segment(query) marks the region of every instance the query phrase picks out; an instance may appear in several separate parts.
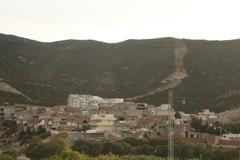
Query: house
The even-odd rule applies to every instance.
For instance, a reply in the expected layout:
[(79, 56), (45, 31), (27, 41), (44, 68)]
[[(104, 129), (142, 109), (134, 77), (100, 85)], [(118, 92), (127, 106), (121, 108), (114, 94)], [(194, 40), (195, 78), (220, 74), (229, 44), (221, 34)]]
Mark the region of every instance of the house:
[(187, 143), (199, 145), (208, 146), (214, 146), (219, 142), (220, 138), (220, 136), (213, 135), (211, 134), (203, 133), (189, 132), (189, 134), (188, 134), (184, 137), (176, 137), (176, 139), (182, 142)]
[(190, 130), (191, 132), (191, 125), (189, 124), (175, 124), (174, 128), (175, 136), (182, 137), (187, 137), (189, 132)]
[(0, 121), (3, 120), (9, 120), (13, 118), (14, 116), (15, 111), (15, 107), (13, 106), (0, 106)]
[(148, 130), (152, 129), (153, 125), (154, 125), (155, 121), (153, 117), (141, 117), (140, 119), (139, 117), (137, 124), (137, 128), (141, 128), (150, 129)]
[(137, 103), (131, 102), (126, 102), (117, 104), (113, 105), (111, 108), (110, 107), (108, 113), (113, 114), (117, 117), (123, 117), (123, 118), (127, 116), (131, 116), (142, 117), (144, 115), (144, 111), (141, 109), (139, 109)]
[(118, 132), (135, 132), (137, 125), (137, 124), (139, 117), (137, 116), (125, 116), (123, 117), (118, 117), (117, 121), (115, 123), (115, 131)]
[(90, 125), (95, 129), (93, 129), (87, 132), (109, 132), (114, 131), (114, 124), (117, 119), (113, 114), (94, 114), (90, 116)]
[(215, 121), (218, 117), (214, 112), (210, 112), (210, 110), (208, 109), (203, 109), (203, 111), (198, 113), (198, 119), (201, 119), (203, 123), (204, 121), (206, 123), (207, 122), (211, 122)]
[(163, 105), (162, 105), (159, 107), (149, 107), (147, 110), (147, 115), (150, 116), (173, 116), (175, 113), (175, 111), (173, 111), (169, 110), (170, 106), (171, 105), (165, 104)]
[(238, 140), (228, 140), (220, 139), (216, 145), (213, 147), (223, 148), (236, 149), (240, 147), (240, 141)]
[(32, 123), (38, 120), (38, 116), (36, 112), (28, 111), (25, 111), (21, 112), (16, 112), (15, 115), (17, 122), (17, 123), (21, 124), (19, 123), (23, 124), (31, 122)]
[(179, 112), (181, 116), (181, 119), (186, 122), (190, 122), (192, 118), (191, 119), (191, 114), (187, 114), (183, 112)]
[(222, 137), (223, 140), (239, 140), (240, 142), (240, 134), (234, 134), (230, 133), (232, 134), (223, 134)]

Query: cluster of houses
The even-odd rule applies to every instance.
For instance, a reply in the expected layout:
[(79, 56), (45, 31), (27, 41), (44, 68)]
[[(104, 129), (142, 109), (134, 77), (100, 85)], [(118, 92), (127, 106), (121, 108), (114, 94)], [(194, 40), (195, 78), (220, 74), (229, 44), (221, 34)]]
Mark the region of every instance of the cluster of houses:
[[(32, 106), (28, 105), (0, 106), (0, 120), (15, 120), (20, 128), (24, 130), (29, 129), (37, 130), (40, 126), (44, 128), (52, 134), (57, 134), (60, 132), (68, 132), (70, 136), (73, 140), (81, 138), (88, 139), (94, 139), (98, 140), (105, 139), (122, 139), (128, 137), (139, 139), (145, 139), (147, 138), (159, 140), (167, 139), (168, 135), (168, 131), (169, 117), (173, 117), (177, 113), (169, 108), (171, 108), (169, 104), (163, 104), (158, 107), (144, 103), (138, 103), (125, 101), (121, 98), (103, 98), (98, 96), (70, 94), (69, 96), (67, 105), (50, 107)], [(202, 120), (202, 123), (213, 123), (224, 119), (213, 112), (211, 112), (207, 109), (204, 109), (203, 111), (197, 114), (186, 114), (182, 112), (178, 112), (181, 116), (177, 118), (174, 118), (174, 137), (178, 140), (195, 144), (210, 145), (216, 147), (222, 147), (233, 148), (239, 147), (240, 134), (228, 134), (217, 136), (198, 132), (191, 127), (192, 116)]]

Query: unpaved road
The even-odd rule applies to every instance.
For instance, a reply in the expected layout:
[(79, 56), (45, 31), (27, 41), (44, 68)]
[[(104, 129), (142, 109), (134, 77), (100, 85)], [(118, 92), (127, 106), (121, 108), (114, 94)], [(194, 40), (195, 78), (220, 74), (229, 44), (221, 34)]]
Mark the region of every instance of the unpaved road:
[(29, 97), (25, 95), (16, 89), (11, 86), (5, 82), (4, 83), (3, 79), (0, 78), (0, 91), (11, 93), (23, 96), (24, 97), (30, 101), (31, 101), (33, 100)]
[(183, 79), (187, 77), (188, 75), (184, 67), (184, 57), (187, 53), (187, 49), (182, 39), (175, 39), (174, 59), (174, 60), (174, 62), (173, 64), (175, 68), (174, 72), (170, 74), (164, 79), (161, 82), (162, 85), (159, 87), (155, 89), (144, 94), (133, 97), (127, 98), (127, 100), (136, 100), (140, 98), (155, 94), (169, 89), (177, 86), (181, 83)]

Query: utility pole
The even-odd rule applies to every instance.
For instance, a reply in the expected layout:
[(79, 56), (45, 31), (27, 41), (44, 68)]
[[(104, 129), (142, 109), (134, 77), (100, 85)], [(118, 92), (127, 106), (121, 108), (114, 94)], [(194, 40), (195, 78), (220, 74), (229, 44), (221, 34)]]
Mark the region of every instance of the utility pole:
[(168, 101), (170, 114), (168, 118), (169, 123), (168, 126), (169, 124), (168, 129), (169, 127), (168, 134), (168, 160), (174, 160), (174, 132), (173, 125), (174, 121), (173, 123), (174, 118), (172, 117), (175, 115), (172, 115), (173, 107), (173, 88), (171, 88), (170, 90), (169, 88), (168, 95)]
[(240, 160), (240, 150), (238, 150), (238, 159)]

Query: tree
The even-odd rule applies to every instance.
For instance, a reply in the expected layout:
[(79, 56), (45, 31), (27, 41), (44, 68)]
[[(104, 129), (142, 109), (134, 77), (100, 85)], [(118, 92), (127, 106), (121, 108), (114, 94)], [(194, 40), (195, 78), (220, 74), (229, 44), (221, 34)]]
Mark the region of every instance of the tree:
[(181, 119), (182, 116), (181, 115), (179, 111), (177, 111), (174, 116), (176, 119)]
[(72, 151), (71, 149), (67, 148), (65, 149), (64, 150), (61, 155), (62, 159), (65, 160), (86, 160), (87, 159), (86, 156), (81, 155), (80, 153), (76, 151)]
[(81, 132), (82, 130), (85, 134), (86, 131), (91, 129), (91, 125), (87, 124), (84, 124), (80, 130)]
[(52, 156), (48, 158), (44, 159), (45, 160), (63, 160), (62, 157), (55, 155), (53, 156)]
[(1, 156), (0, 154), (0, 160), (17, 160), (11, 156), (6, 154), (2, 154)]
[(190, 145), (182, 143), (179, 143), (176, 149), (176, 156), (179, 157), (180, 160), (185, 160), (189, 159), (193, 157), (193, 147)]
[[(109, 155), (101, 155), (97, 157), (92, 159), (93, 160), (121, 160), (121, 157), (111, 154), (107, 154)], [(126, 160), (127, 160), (127, 159), (126, 158)]]
[(13, 159), (17, 159), (17, 154), (16, 150), (12, 149), (8, 149), (2, 152), (3, 155), (8, 155), (12, 157)]
[(202, 121), (194, 117), (192, 117), (191, 126), (192, 128), (196, 128), (195, 129), (200, 131), (201, 129), (201, 132), (203, 128)]
[(35, 142), (34, 140), (27, 149), (26, 151), (27, 156), (31, 158), (33, 160), (38, 160), (42, 159), (56, 155), (60, 155), (63, 151), (66, 148), (70, 147), (69, 142), (68, 135), (65, 133), (61, 133), (61, 134), (51, 137), (51, 139), (47, 142), (44, 143), (41, 139), (37, 138), (35, 138)]

